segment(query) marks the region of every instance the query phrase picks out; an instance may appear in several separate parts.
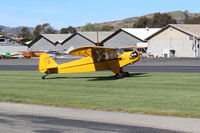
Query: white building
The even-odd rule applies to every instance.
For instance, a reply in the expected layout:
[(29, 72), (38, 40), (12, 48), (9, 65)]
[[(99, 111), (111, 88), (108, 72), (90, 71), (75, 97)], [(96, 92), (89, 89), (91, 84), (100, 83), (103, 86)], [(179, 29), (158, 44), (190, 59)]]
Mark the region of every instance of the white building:
[(147, 38), (146, 38), (148, 41), (148, 52), (149, 56), (160, 57), (200, 57), (200, 25), (188, 24), (171, 24), (163, 28), (159, 31)]

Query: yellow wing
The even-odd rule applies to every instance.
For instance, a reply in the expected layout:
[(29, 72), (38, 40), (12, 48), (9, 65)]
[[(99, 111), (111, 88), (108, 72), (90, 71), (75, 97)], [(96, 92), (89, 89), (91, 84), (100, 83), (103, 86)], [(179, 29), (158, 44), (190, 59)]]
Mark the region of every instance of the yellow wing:
[(71, 55), (86, 56), (94, 57), (94, 56), (98, 55), (102, 55), (107, 52), (110, 51), (112, 51), (116, 49), (114, 48), (110, 48), (98, 46), (84, 46), (86, 47), (81, 47), (73, 50), (68, 53)]

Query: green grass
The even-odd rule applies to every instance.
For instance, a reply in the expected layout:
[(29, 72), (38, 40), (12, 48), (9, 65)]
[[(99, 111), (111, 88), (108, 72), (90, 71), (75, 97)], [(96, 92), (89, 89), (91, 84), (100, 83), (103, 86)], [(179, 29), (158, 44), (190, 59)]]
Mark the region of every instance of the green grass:
[(105, 110), (112, 110), (141, 113), (165, 115), (196, 117), (200, 118), (200, 73), (132, 73), (131, 77), (118, 80), (114, 79), (113, 73), (109, 72), (82, 73), (76, 74), (49, 75), (46, 80), (42, 80), (39, 78), (43, 75), (39, 72), (23, 71), (0, 71), (0, 100), (5, 101), (25, 103), (67, 107), (83, 108)]

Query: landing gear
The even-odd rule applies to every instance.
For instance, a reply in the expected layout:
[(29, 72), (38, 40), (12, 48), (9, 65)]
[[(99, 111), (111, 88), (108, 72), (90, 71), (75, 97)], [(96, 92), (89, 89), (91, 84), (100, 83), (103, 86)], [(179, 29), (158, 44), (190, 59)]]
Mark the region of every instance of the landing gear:
[(121, 71), (120, 73), (116, 73), (115, 78), (118, 79), (125, 77), (130, 77), (130, 76), (129, 72), (127, 72)]
[(48, 74), (44, 75), (40, 78), (42, 79), (45, 79)]
[(123, 74), (124, 73), (117, 73), (115, 76), (116, 79), (119, 79), (124, 77)]
[(130, 77), (130, 76), (129, 72), (123, 72), (124, 77)]

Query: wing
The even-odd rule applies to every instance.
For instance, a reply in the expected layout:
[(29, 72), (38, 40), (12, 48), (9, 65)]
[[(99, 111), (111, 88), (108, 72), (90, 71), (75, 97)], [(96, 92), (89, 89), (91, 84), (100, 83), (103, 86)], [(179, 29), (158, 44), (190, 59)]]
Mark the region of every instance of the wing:
[(94, 57), (98, 55), (102, 55), (107, 52), (112, 51), (116, 50), (114, 49), (116, 48), (99, 47), (101, 46), (97, 47), (99, 46), (87, 46), (79, 48), (73, 50), (68, 53), (71, 55), (86, 56)]

